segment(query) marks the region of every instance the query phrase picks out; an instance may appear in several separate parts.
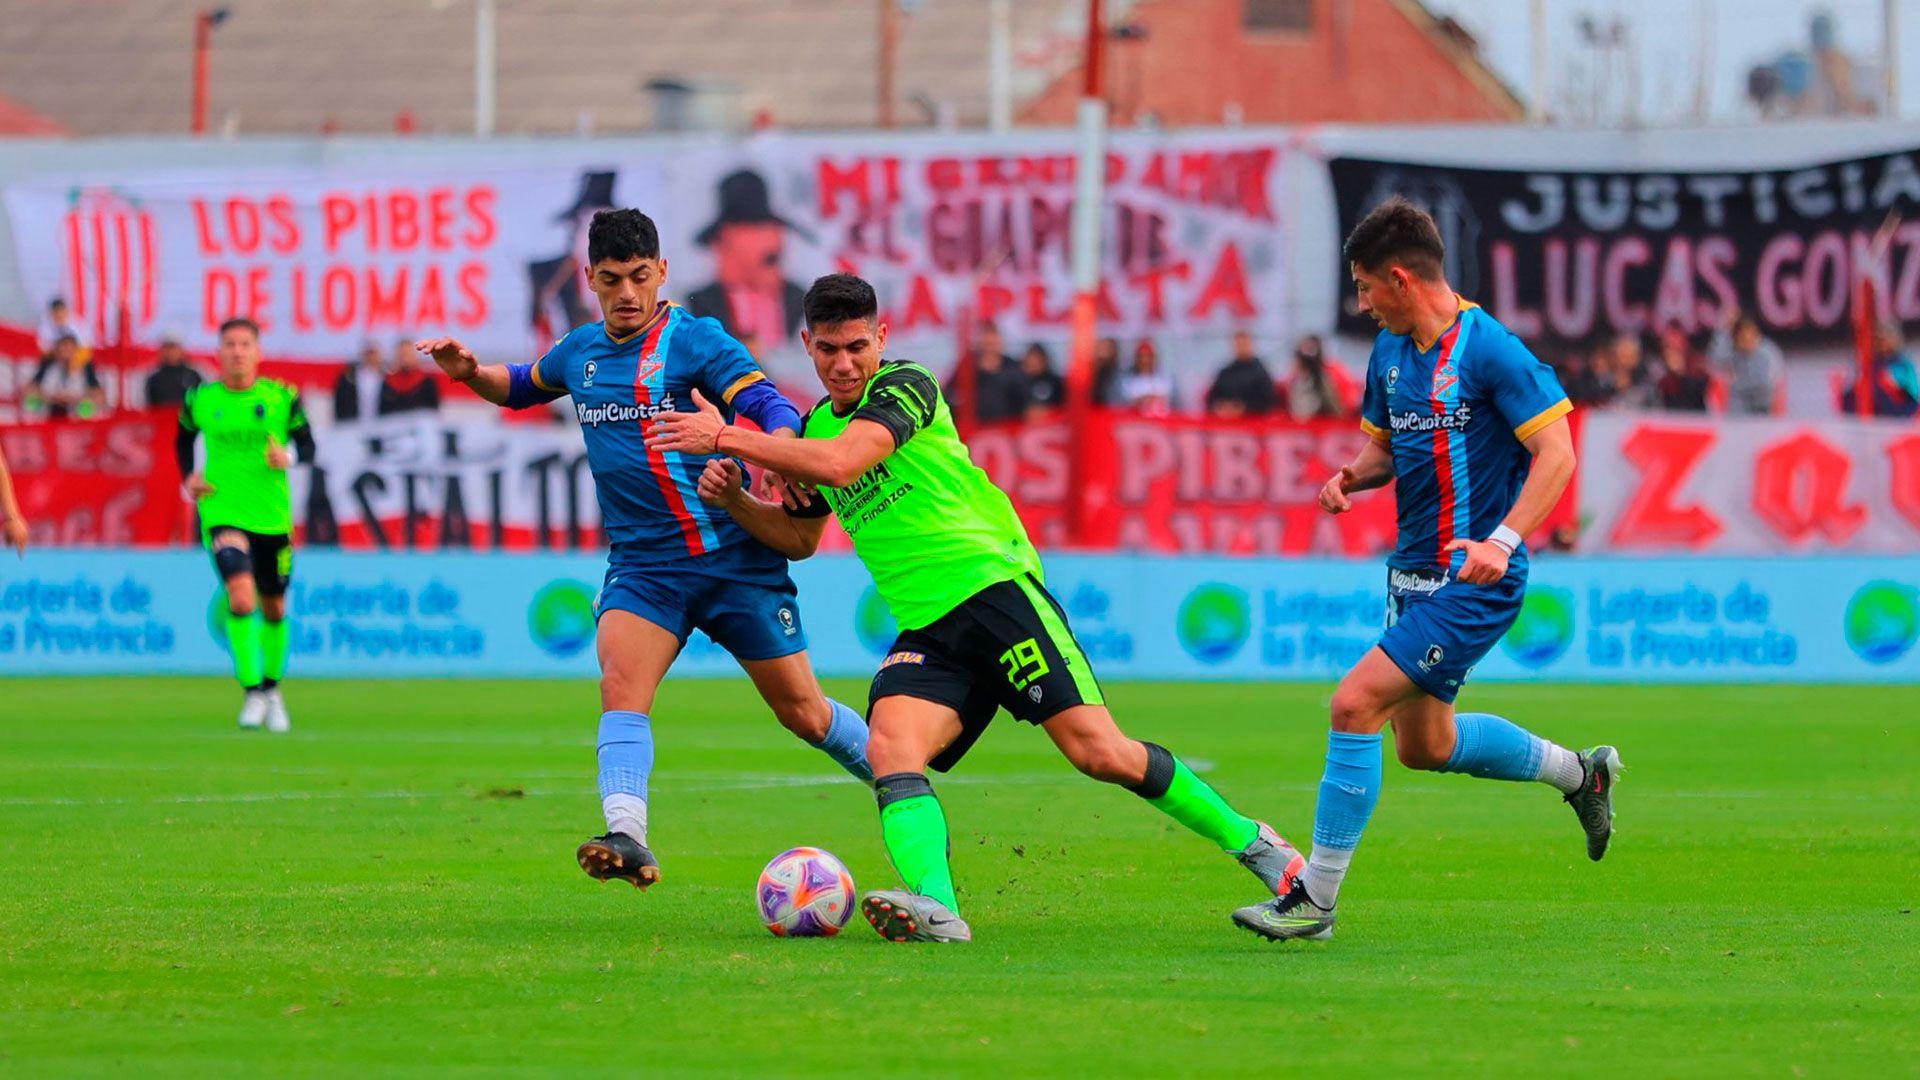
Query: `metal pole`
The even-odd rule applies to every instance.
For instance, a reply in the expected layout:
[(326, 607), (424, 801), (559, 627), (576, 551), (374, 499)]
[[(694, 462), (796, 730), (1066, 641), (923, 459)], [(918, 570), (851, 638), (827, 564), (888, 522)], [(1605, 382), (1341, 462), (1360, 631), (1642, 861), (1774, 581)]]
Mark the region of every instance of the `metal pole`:
[(193, 75), (191, 95), (190, 120), (192, 135), (199, 136), (205, 135), (207, 109), (210, 60), (210, 39), (213, 20), (211, 12), (199, 11), (195, 17)]
[(895, 75), (898, 29), (896, 0), (879, 0), (879, 68), (877, 113), (879, 128), (888, 129), (895, 127)]
[(1011, 0), (991, 0), (989, 16), (989, 129), (995, 133), (1006, 133), (1012, 127)]
[[(1084, 92), (1078, 106), (1078, 145), (1075, 200), (1073, 205), (1071, 263), (1075, 289), (1072, 324), (1073, 332), (1068, 401), (1069, 423), (1076, 445), (1085, 445), (1093, 379), (1092, 368), (1096, 340), (1101, 241), (1105, 181), (1107, 108), (1102, 81), (1106, 32), (1101, 13), (1101, 0), (1089, 0)], [(1073, 542), (1080, 543), (1085, 534), (1091, 492), (1083, 474), (1085, 454), (1070, 455), (1073, 496), (1069, 503), (1068, 530)]]
[(1900, 0), (1883, 0), (1883, 60), (1886, 100), (1885, 115), (1891, 118), (1898, 119), (1900, 111), (1898, 12)]
[(488, 138), (494, 133), (496, 118), (497, 45), (496, 40), (496, 0), (475, 0), (475, 71), (474, 94), (474, 133), (477, 138)]
[(1535, 123), (1545, 123), (1547, 118), (1547, 96), (1548, 77), (1546, 13), (1545, 0), (1531, 0), (1530, 8), (1531, 58), (1531, 89), (1529, 105), (1529, 118)]

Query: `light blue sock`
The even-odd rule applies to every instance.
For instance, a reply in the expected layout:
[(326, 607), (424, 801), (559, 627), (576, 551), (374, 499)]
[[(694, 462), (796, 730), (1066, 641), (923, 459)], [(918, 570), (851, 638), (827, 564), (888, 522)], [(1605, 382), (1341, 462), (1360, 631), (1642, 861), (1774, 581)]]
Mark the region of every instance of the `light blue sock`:
[(870, 784), (874, 778), (866, 754), (869, 731), (863, 717), (847, 706), (829, 697), (832, 717), (828, 731), (820, 741), (811, 744), (822, 751), (857, 779)]
[(1483, 778), (1517, 781), (1538, 781), (1548, 783), (1563, 791), (1576, 790), (1584, 773), (1577, 754), (1539, 737), (1494, 714), (1460, 713), (1455, 715), (1456, 745), (1448, 761), (1439, 771), (1461, 773)]
[(1377, 802), (1382, 778), (1382, 737), (1379, 733), (1365, 734), (1334, 731), (1329, 733), (1329, 747), (1316, 808), (1313, 850), (1303, 879), (1310, 899), (1316, 905), (1332, 909), (1354, 851)]
[(621, 710), (608, 710), (601, 715), (597, 744), (599, 768), (599, 788), (609, 831), (625, 833), (643, 845), (647, 843), (647, 791), (655, 756), (649, 716), (643, 713)]
[(649, 715), (632, 711), (613, 710), (602, 713), (598, 735), (599, 789), (603, 798), (614, 795), (630, 795), (645, 800), (655, 755)]
[(1469, 774), (1481, 778), (1521, 781), (1535, 780), (1545, 753), (1544, 741), (1507, 720), (1493, 714), (1459, 713), (1455, 715), (1456, 744), (1448, 761), (1439, 771)]

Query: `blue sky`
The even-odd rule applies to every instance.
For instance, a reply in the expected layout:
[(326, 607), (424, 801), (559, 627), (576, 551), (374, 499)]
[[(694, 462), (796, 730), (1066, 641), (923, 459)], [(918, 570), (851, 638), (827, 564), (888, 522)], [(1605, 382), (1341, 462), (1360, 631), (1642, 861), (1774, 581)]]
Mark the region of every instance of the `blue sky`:
[[(1550, 70), (1555, 73), (1554, 88), (1565, 88), (1580, 77), (1574, 73), (1590, 64), (1591, 51), (1582, 45), (1576, 25), (1584, 13), (1606, 20), (1621, 16), (1632, 26), (1639, 67), (1640, 115), (1654, 123), (1680, 122), (1691, 113), (1702, 55), (1708, 56), (1709, 119), (1725, 123), (1742, 119), (1746, 73), (1754, 65), (1807, 42), (1810, 16), (1823, 8), (1835, 16), (1841, 48), (1878, 64), (1882, 35), (1882, 0), (1546, 0)], [(1479, 38), (1485, 58), (1524, 98), (1531, 88), (1530, 0), (1425, 0), (1430, 9), (1453, 16)], [(1920, 120), (1920, 0), (1898, 0), (1902, 118)]]

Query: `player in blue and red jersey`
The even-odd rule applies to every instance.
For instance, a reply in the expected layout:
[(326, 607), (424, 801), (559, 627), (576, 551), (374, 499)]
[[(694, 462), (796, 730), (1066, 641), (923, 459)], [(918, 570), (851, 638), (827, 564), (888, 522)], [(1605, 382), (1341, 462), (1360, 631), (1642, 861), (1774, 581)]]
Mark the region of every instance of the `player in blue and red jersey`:
[(799, 435), (799, 412), (771, 385), (749, 353), (714, 321), (657, 298), (668, 272), (653, 221), (636, 209), (596, 213), (589, 230), (587, 276), (605, 321), (577, 327), (534, 364), (483, 365), (454, 338), (438, 338), (417, 343), (448, 375), (497, 405), (520, 409), (571, 395), (611, 548), (608, 569), (596, 607), (602, 705), (598, 739), (599, 781), (608, 832), (581, 845), (576, 854), (583, 869), (596, 878), (627, 880), (644, 889), (660, 877), (658, 862), (647, 846), (648, 784), (654, 760), (650, 715), (656, 690), (692, 629), (700, 629), (738, 660), (782, 725), (824, 752), (864, 783), (873, 779), (865, 757), (867, 728), (860, 714), (823, 695), (810, 665), (786, 558), (749, 536), (725, 511), (707, 506), (697, 496), (697, 482), (710, 457), (649, 450), (645, 440), (660, 412), (693, 409), (692, 390), (771, 432)]
[(1379, 206), (1357, 225), (1343, 248), (1362, 310), (1382, 325), (1368, 365), (1362, 421), (1369, 445), (1320, 491), (1321, 507), (1336, 515), (1350, 509), (1349, 494), (1397, 482), (1398, 543), (1389, 560), (1387, 626), (1378, 644), (1345, 676), (1332, 698), (1329, 750), (1318, 799), (1313, 850), (1306, 871), (1286, 895), (1233, 913), (1236, 924), (1272, 939), (1331, 937), (1340, 885), (1378, 796), (1382, 773), (1382, 728), (1392, 725), (1398, 757), (1407, 767), (1515, 781), (1540, 781), (1559, 789), (1578, 814), (1592, 860), (1603, 858), (1612, 831), (1612, 790), (1621, 762), (1610, 745), (1577, 754), (1489, 713), (1457, 713), (1453, 704), (1466, 678), (1520, 614), (1528, 565), (1522, 539), (1543, 523), (1572, 478), (1575, 458), (1567, 415), (1572, 410), (1552, 371), (1486, 312), (1458, 297), (1443, 277), (1444, 247), (1431, 216), (1397, 196)]

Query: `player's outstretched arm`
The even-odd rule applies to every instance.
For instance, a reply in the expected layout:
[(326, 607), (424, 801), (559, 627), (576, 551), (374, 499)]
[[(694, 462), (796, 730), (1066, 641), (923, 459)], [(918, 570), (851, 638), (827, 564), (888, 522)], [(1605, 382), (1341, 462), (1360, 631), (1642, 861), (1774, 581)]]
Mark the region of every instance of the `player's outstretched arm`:
[(1562, 416), (1522, 441), (1534, 461), (1515, 504), (1491, 537), (1479, 541), (1461, 537), (1450, 542), (1445, 550), (1468, 552), (1457, 579), (1470, 584), (1492, 584), (1504, 577), (1511, 554), (1521, 542), (1543, 524), (1564, 493), (1575, 471), (1576, 457), (1569, 422)]
[(1371, 438), (1352, 463), (1344, 467), (1322, 487), (1318, 501), (1325, 511), (1335, 514), (1344, 513), (1352, 508), (1349, 494), (1381, 487), (1395, 479), (1395, 469), (1390, 448)]
[(698, 484), (699, 497), (705, 502), (722, 507), (753, 537), (791, 560), (801, 560), (812, 556), (817, 550), (824, 531), (826, 516), (794, 517), (782, 505), (762, 500), (744, 489), (742, 470), (736, 462), (727, 458), (717, 458), (708, 462)]
[(698, 411), (664, 413), (657, 417), (647, 445), (657, 450), (699, 454), (729, 454), (776, 472), (788, 480), (813, 486), (846, 487), (897, 449), (894, 435), (884, 424), (860, 418), (853, 419), (841, 434), (831, 439), (798, 439), (778, 437), (727, 425), (718, 410), (696, 389), (692, 395)]
[(453, 337), (443, 337), (416, 341), (416, 350), (430, 357), (449, 378), (467, 386), (488, 402), (508, 408), (524, 408), (530, 405), (557, 399), (561, 395), (544, 390), (531, 382), (531, 364), (520, 370), (521, 377), (517, 379), (515, 366), (480, 364), (473, 352)]

